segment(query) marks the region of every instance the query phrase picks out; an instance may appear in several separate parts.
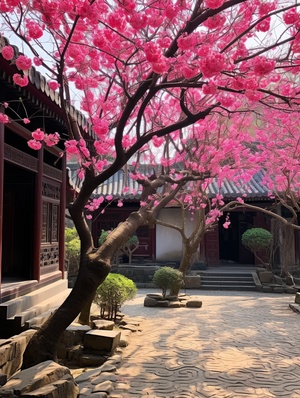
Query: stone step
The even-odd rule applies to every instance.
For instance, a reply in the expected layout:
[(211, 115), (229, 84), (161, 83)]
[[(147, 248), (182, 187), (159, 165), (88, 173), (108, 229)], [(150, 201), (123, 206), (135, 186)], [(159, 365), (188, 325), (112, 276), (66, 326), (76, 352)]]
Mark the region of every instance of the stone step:
[(201, 273), (201, 289), (206, 290), (224, 290), (253, 291), (257, 290), (256, 286), (251, 273), (243, 273), (241, 272), (237, 273), (231, 272), (233, 273), (223, 273), (219, 272), (217, 273), (213, 272), (209, 273), (210, 272)]
[(201, 288), (203, 290), (223, 290), (242, 291), (257, 291), (257, 289), (255, 285), (253, 286), (235, 285), (231, 285), (227, 284), (229, 285), (202, 285)]
[(228, 276), (224, 277), (206, 276), (201, 276), (201, 280), (205, 280), (220, 281), (224, 281), (224, 282), (233, 280), (238, 281), (248, 281), (253, 282), (253, 278), (252, 276), (244, 277), (240, 277)]
[(34, 306), (29, 308), (24, 311), (18, 313), (12, 317), (8, 318), (8, 321), (13, 320), (22, 328), (26, 323), (28, 327), (35, 324), (38, 320), (39, 317), (41, 317), (40, 321), (43, 322), (43, 320), (47, 319), (56, 308), (61, 305), (67, 296), (69, 295), (70, 291), (69, 289), (65, 289), (65, 290), (45, 300)]
[(38, 289), (27, 294), (0, 304), (0, 319), (6, 319), (15, 317), (16, 314), (22, 313), (35, 306), (42, 302), (52, 298), (61, 293), (68, 290), (67, 287), (68, 282), (65, 278), (52, 283), (48, 285)]
[(201, 280), (201, 286), (206, 285), (225, 285), (229, 284), (234, 285), (246, 285), (244, 286), (250, 285), (254, 285), (254, 282), (250, 280), (228, 280), (224, 281), (212, 280)]

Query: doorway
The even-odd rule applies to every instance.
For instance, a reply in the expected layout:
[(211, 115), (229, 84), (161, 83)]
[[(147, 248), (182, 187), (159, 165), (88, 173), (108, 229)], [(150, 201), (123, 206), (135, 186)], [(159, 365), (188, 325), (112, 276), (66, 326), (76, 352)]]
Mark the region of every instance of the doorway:
[(2, 264), (2, 278), (11, 278), (23, 280), (32, 278), (33, 270), (33, 245), (34, 213), (34, 204), (35, 174), (6, 162), (4, 168), (4, 186), (3, 219), (3, 241)]
[(253, 226), (253, 212), (247, 212), (243, 213), (241, 212), (233, 212), (229, 214), (230, 225), (227, 229), (223, 227), (223, 225), (226, 219), (227, 213), (222, 216), (219, 221), (219, 253), (221, 262), (230, 263), (234, 263), (252, 265), (255, 263), (254, 256), (251, 252), (242, 245), (241, 239), (242, 235), (245, 231)]

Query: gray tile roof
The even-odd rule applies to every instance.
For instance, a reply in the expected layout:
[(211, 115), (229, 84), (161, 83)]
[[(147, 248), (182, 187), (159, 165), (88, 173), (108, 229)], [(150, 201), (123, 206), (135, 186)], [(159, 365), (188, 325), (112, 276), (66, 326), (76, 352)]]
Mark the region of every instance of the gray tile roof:
[[(7, 82), (11, 86), (17, 89), (21, 93), (28, 93), (28, 86), (32, 85), (36, 89), (56, 106), (61, 110), (61, 99), (57, 91), (53, 91), (49, 86), (46, 79), (35, 67), (31, 67), (29, 71), (24, 73), (28, 76), (29, 81), (29, 85), (24, 87), (20, 87), (15, 84), (12, 79), (12, 74), (19, 72), (14, 64), (16, 59), (20, 55), (24, 55), (20, 51), (18, 47), (10, 43), (8, 39), (0, 35), (0, 79)], [(66, 105), (67, 110), (71, 116), (73, 116), (76, 121), (80, 127), (84, 128), (86, 127), (89, 128), (89, 133), (91, 136), (93, 133), (89, 127), (88, 122), (84, 115), (74, 107)], [(14, 58), (10, 61), (5, 60), (1, 55), (1, 48), (10, 45), (14, 50)], [(3, 70), (1, 67), (1, 62), (3, 66)], [(34, 100), (38, 103), (38, 99)]]
[[(217, 181), (210, 182), (208, 189), (208, 195), (213, 198), (216, 194), (221, 193), (225, 199), (231, 200), (241, 196), (245, 200), (269, 200), (268, 190), (262, 183), (264, 172), (262, 171), (253, 176), (253, 177), (248, 184), (236, 183), (232, 181), (224, 181), (220, 191)], [(103, 196), (105, 199), (108, 195), (112, 195), (115, 200), (121, 199), (137, 201), (141, 198), (141, 188), (139, 184), (130, 177), (130, 173), (128, 173), (123, 170), (119, 170), (119, 171), (102, 184), (94, 192), (94, 197)], [(70, 175), (73, 185), (80, 186), (80, 182), (76, 176), (76, 165), (69, 165), (70, 171), (71, 169)], [(124, 187), (129, 187), (129, 191), (124, 193)]]
[[(260, 171), (254, 175), (250, 181), (246, 184), (241, 181), (239, 184), (232, 181), (225, 180), (222, 185), (220, 191), (224, 198), (229, 199), (234, 199), (240, 196), (245, 195), (245, 200), (269, 200), (269, 191), (266, 186), (262, 182), (266, 172)], [(208, 190), (210, 195), (213, 196), (219, 193), (219, 189), (216, 181), (210, 184)]]

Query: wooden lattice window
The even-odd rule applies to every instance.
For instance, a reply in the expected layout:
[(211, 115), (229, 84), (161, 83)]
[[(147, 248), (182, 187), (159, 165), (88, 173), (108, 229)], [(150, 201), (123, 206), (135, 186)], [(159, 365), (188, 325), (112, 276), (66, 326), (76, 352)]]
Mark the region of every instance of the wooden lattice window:
[(49, 243), (58, 242), (58, 237), (59, 215), (59, 205), (49, 202), (44, 201), (43, 203), (42, 210), (42, 243)]

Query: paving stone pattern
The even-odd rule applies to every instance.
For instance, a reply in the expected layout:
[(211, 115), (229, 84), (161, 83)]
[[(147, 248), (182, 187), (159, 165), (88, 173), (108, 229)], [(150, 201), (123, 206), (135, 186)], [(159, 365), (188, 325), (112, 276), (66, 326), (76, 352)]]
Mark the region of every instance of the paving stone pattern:
[(110, 398), (193, 398), (197, 397), (232, 398), (254, 397), (259, 398), (300, 398), (300, 316), (289, 308), (289, 304), (293, 302), (294, 296), (283, 294), (270, 294), (255, 292), (209, 292), (189, 291), (202, 299), (203, 303), (202, 308), (143, 308), (143, 300), (148, 290), (140, 290), (137, 298), (123, 307), (122, 311), (130, 316), (143, 316), (147, 318), (142, 325), (142, 335), (133, 333), (129, 346), (124, 350), (122, 366), (117, 370), (117, 382)]

